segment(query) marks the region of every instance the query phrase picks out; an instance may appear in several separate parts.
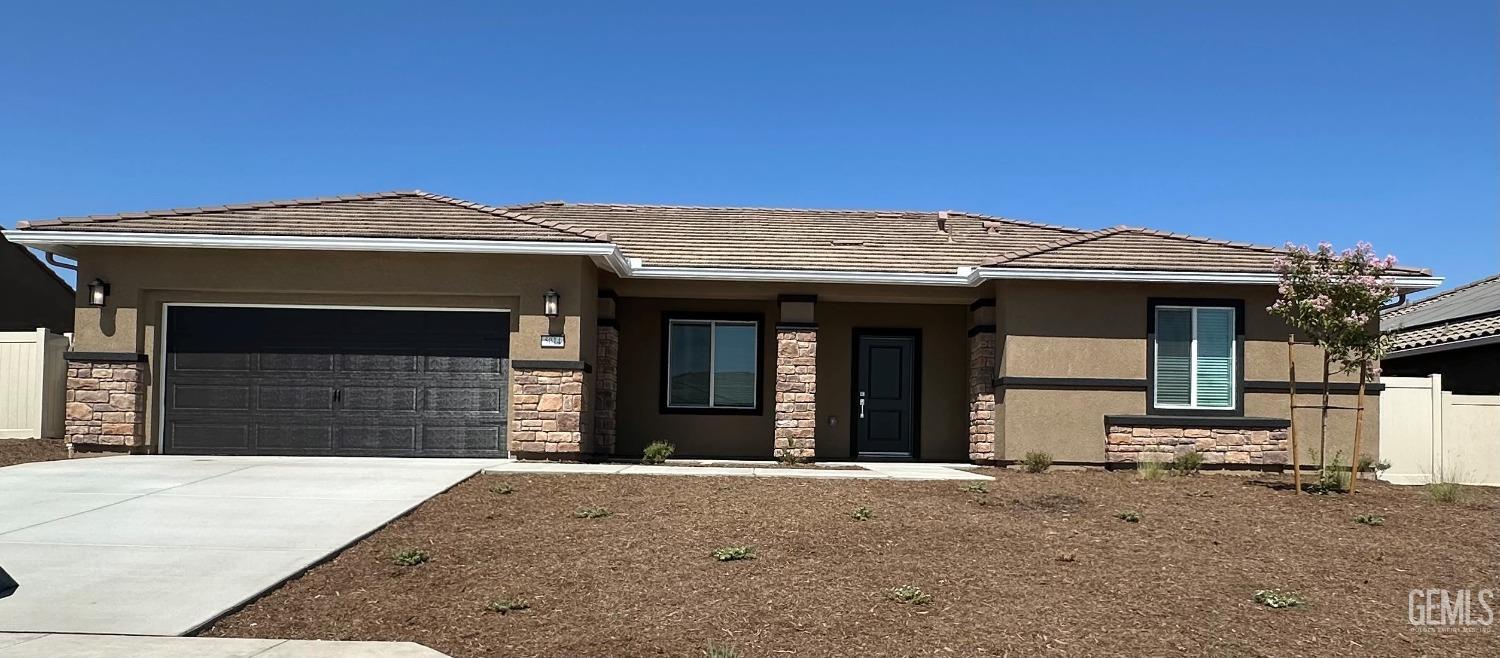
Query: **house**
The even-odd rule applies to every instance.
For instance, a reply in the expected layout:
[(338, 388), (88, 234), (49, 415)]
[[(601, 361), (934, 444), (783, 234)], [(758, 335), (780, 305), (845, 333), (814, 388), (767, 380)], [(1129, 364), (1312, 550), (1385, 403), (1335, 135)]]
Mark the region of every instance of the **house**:
[[(637, 456), (651, 440), (671, 441), (681, 457), (884, 459), (1005, 463), (1044, 450), (1062, 464), (1128, 463), (1155, 454), (1198, 448), (1210, 463), (1267, 465), (1287, 461), (1287, 327), (1264, 310), (1276, 297), (1275, 249), (1136, 228), (1090, 231), (969, 213), (670, 206), (549, 202), (497, 207), (413, 191), (26, 222), (7, 238), (75, 259), (91, 294), (80, 296), (69, 383), (68, 436), (77, 449), (198, 454), (477, 456), (572, 459)], [(1422, 271), (1400, 269), (1396, 282), (1404, 291), (1430, 288), (1441, 281)], [(1319, 353), (1299, 346), (1296, 356), (1305, 374), (1322, 366)], [(1347, 378), (1335, 385), (1335, 404), (1352, 405), (1355, 386)], [(1353, 420), (1337, 415), (1331, 436), (1348, 436)], [(1377, 413), (1369, 413), (1366, 437), (1375, 437)]]
[(1382, 375), (1422, 377), (1434, 374), (1441, 374), (1444, 388), (1454, 393), (1484, 395), (1500, 394), (1500, 275), (1494, 275), (1420, 301), (1396, 307), (1382, 314), (1381, 329), (1392, 334), (1393, 347), (1382, 362)]
[(72, 330), (74, 315), (74, 290), (54, 272), (30, 253), (27, 248), (0, 238), (0, 281), (5, 282), (0, 288), (0, 332), (31, 332), (43, 327), (57, 333), (66, 333)]

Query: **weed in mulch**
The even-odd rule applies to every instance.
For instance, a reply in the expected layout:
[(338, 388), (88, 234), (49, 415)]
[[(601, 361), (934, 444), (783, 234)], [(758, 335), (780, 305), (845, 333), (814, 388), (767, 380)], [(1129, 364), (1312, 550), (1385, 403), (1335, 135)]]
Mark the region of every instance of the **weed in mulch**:
[(924, 605), (932, 602), (932, 597), (917, 587), (912, 585), (906, 585), (890, 589), (886, 594), (887, 598), (902, 604), (915, 605)]
[(1059, 562), (1070, 563), (1075, 562), (1077, 558), (1075, 553), (1071, 552), (1064, 552), (1059, 554), (1056, 560)]
[(753, 547), (743, 546), (737, 546), (733, 547), (722, 547), (713, 551), (711, 555), (718, 561), (733, 561), (754, 559), (755, 556)]
[(1115, 514), (1116, 518), (1123, 520), (1130, 523), (1138, 523), (1142, 520), (1142, 515), (1135, 511), (1123, 511)]
[(857, 521), (867, 521), (874, 518), (875, 514), (871, 508), (862, 506), (856, 509), (852, 512), (852, 518)]
[(972, 494), (988, 494), (988, 489), (986, 482), (969, 482), (960, 487), (961, 491)]
[(1202, 455), (1195, 451), (1181, 453), (1172, 461), (1170, 465), (1175, 475), (1182, 476), (1186, 476), (1193, 475), (1199, 472), (1203, 459)]
[(576, 508), (573, 514), (574, 518), (587, 519), (592, 519), (608, 517), (612, 514), (607, 508), (601, 507), (581, 506)]
[(705, 652), (706, 658), (740, 658), (738, 651), (732, 647), (710, 644)]
[(643, 454), (642, 463), (647, 464), (663, 464), (675, 451), (675, 445), (671, 443), (663, 441), (657, 441), (650, 444), (644, 449)]
[(490, 489), (492, 493), (503, 495), (508, 495), (515, 492), (515, 488), (508, 483), (502, 483), (495, 486)]
[(1053, 464), (1053, 458), (1049, 452), (1032, 451), (1025, 454), (1022, 460), (1022, 469), (1028, 473), (1042, 473), (1048, 470)]
[(428, 561), (429, 557), (427, 553), (419, 549), (410, 548), (400, 550), (393, 554), (393, 560), (396, 565), (409, 567), (422, 564)]
[(1440, 503), (1456, 503), (1462, 496), (1462, 486), (1453, 482), (1439, 482), (1428, 485), (1428, 493), (1433, 500)]
[(1370, 526), (1378, 526), (1383, 525), (1385, 518), (1382, 516), (1371, 514), (1362, 514), (1355, 517), (1354, 520), (1357, 523)]
[(1253, 598), (1255, 602), (1270, 608), (1277, 609), (1293, 608), (1306, 605), (1305, 599), (1300, 595), (1294, 592), (1272, 589), (1274, 590), (1259, 590), (1255, 592)]
[(502, 597), (490, 601), (486, 606), (487, 610), (504, 615), (512, 612), (526, 610), (530, 608), (529, 602), (526, 599), (518, 597)]
[(1166, 474), (1167, 464), (1159, 459), (1147, 459), (1137, 463), (1137, 477), (1144, 480), (1151, 481), (1159, 481), (1163, 479)]

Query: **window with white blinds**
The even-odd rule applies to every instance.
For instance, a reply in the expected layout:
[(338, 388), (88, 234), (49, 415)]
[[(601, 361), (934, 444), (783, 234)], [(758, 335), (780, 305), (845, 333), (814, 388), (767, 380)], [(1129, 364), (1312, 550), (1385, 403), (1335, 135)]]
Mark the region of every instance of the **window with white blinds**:
[(1157, 306), (1155, 311), (1154, 382), (1155, 406), (1165, 408), (1214, 409), (1234, 409), (1236, 397), (1236, 338), (1234, 308), (1220, 307)]

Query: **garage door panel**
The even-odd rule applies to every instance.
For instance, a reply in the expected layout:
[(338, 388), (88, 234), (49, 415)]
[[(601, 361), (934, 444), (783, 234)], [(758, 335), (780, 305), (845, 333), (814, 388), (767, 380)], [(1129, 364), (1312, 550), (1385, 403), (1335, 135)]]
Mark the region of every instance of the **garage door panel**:
[(168, 452), (318, 455), (453, 456), (502, 456), (505, 449), (509, 317), (503, 313), (415, 311), (326, 310), (293, 308), (173, 307), (168, 309), (164, 436)]

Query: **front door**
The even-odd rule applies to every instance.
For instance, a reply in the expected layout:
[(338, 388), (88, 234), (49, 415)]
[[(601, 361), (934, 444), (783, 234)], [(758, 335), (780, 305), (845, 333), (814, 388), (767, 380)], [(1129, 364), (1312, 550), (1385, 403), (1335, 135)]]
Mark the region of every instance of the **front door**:
[(854, 409), (855, 421), (855, 450), (859, 458), (882, 459), (909, 459), (917, 456), (918, 356), (919, 335), (915, 332), (888, 331), (856, 333)]

